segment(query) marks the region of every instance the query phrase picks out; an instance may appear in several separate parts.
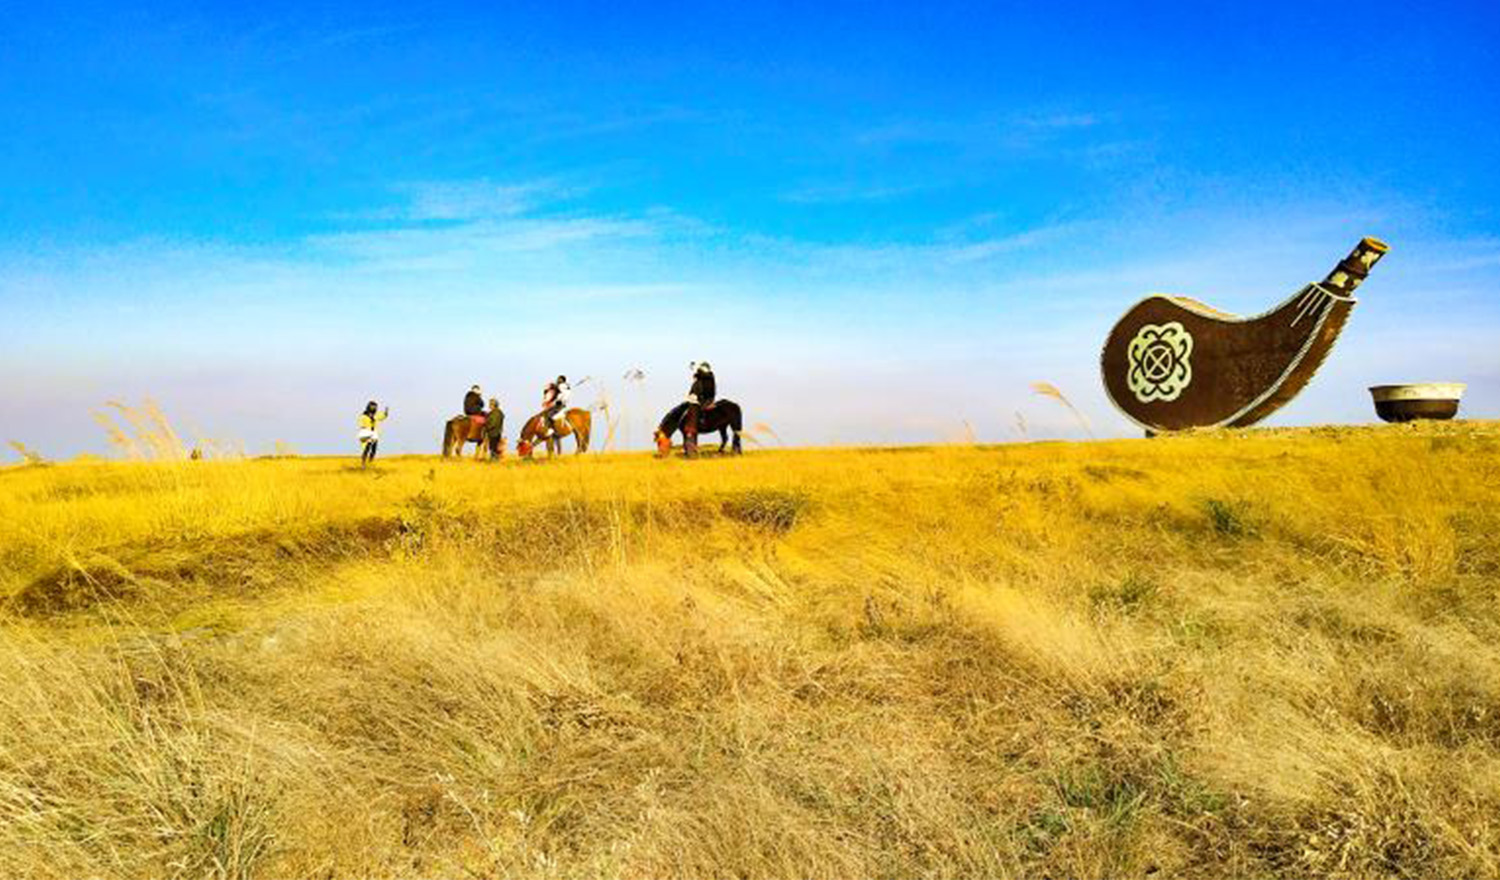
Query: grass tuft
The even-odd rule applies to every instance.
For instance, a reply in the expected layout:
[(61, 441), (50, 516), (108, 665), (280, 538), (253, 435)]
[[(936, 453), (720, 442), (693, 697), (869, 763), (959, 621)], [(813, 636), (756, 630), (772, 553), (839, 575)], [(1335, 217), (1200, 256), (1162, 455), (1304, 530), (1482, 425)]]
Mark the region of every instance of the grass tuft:
[(812, 510), (812, 499), (804, 492), (781, 490), (753, 489), (737, 493), (723, 500), (721, 507), (724, 515), (729, 519), (779, 534), (790, 532)]

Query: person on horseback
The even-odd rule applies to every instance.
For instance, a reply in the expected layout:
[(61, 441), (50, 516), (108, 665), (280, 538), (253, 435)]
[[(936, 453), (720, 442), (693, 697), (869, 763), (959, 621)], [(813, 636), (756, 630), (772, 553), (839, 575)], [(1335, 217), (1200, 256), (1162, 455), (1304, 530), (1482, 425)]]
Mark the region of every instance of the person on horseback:
[(479, 385), (475, 384), (471, 388), (464, 397), (463, 414), (470, 417), (483, 414), (485, 409), (485, 402)]
[(471, 424), (478, 424), (482, 429), (485, 424), (485, 402), (479, 385), (474, 384), (464, 397), (463, 414)]
[(491, 462), (499, 460), (504, 439), (503, 435), (504, 415), (496, 398), (490, 398), (489, 403), (489, 410), (485, 416), (484, 434), (487, 442)]
[(661, 430), (669, 435), (679, 429), (692, 408), (696, 406), (706, 410), (711, 408), (716, 398), (716, 381), (710, 365), (706, 362), (696, 362), (690, 364), (693, 380), (686, 398), (669, 412), (661, 424)]
[(704, 409), (710, 409), (716, 401), (716, 381), (710, 365), (705, 361), (690, 365), (693, 371), (694, 379), (689, 394), (689, 399), (696, 401), (697, 405)]
[(565, 376), (559, 375), (555, 382), (549, 383), (544, 390), (543, 407), (543, 425), (549, 437), (556, 433), (557, 419), (566, 412), (571, 395), (571, 388)]
[(365, 409), (359, 418), (358, 438), (362, 444), (361, 463), (362, 467), (367, 465), (375, 459), (379, 440), (378, 423), (387, 419), (389, 415), (389, 407), (385, 408), (384, 412), (378, 412), (378, 404), (374, 401), (369, 401)]

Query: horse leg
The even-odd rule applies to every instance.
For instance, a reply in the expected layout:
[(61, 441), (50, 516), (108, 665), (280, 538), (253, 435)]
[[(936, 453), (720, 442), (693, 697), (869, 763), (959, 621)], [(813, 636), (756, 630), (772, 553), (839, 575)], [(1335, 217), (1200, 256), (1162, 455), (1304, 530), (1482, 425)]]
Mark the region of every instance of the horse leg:
[(694, 403), (686, 410), (680, 424), (680, 429), (683, 439), (684, 456), (690, 459), (698, 458), (698, 439), (701, 422), (701, 409)]
[(722, 454), (728, 441), (728, 429), (726, 427), (719, 430), (721, 438), (721, 443), (718, 452)]

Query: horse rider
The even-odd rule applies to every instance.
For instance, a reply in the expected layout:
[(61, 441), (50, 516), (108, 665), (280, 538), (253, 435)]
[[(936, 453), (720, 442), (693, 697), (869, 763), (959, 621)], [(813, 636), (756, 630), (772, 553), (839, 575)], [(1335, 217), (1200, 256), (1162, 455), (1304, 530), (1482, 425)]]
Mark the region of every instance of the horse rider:
[(704, 410), (712, 408), (716, 399), (716, 382), (711, 366), (705, 361), (690, 365), (695, 376), (688, 397)]
[(477, 415), (482, 421), (485, 408), (485, 402), (479, 385), (474, 384), (464, 397), (463, 414), (471, 419)]
[(662, 426), (671, 427), (670, 431), (663, 429), (664, 433), (671, 433), (679, 429), (692, 408), (697, 407), (703, 410), (711, 408), (716, 398), (716, 381), (710, 365), (706, 362), (695, 362), (690, 364), (693, 380), (689, 391), (683, 402), (674, 407), (662, 421)]
[(490, 455), (490, 461), (496, 461), (500, 458), (503, 439), (504, 414), (496, 398), (490, 398), (488, 411), (485, 415), (484, 433)]
[(379, 412), (377, 402), (372, 400), (368, 402), (366, 407), (359, 418), (358, 438), (362, 444), (361, 465), (366, 466), (375, 459), (379, 440), (378, 424), (388, 418), (389, 414), (388, 405), (383, 412)]
[(549, 436), (556, 434), (557, 423), (556, 419), (566, 412), (571, 395), (571, 388), (564, 375), (559, 375), (555, 382), (549, 383), (544, 390), (543, 407), (543, 427)]

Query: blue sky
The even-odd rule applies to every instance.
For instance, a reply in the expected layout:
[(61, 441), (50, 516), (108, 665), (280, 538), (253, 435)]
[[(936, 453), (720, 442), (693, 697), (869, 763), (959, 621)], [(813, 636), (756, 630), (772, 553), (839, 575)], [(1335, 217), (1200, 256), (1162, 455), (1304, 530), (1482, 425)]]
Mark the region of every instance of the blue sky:
[[(350, 451), (353, 415), (370, 396), (391, 403), (388, 451), (431, 451), (439, 422), (477, 381), (516, 414), (532, 411), (549, 375), (595, 376), (579, 396), (607, 395), (641, 444), (645, 426), (682, 395), (690, 359), (714, 361), (723, 391), (790, 443), (933, 442), (973, 431), (982, 441), (1034, 437), (1079, 436), (1068, 412), (1028, 390), (1035, 380), (1058, 384), (1106, 436), (1132, 433), (1102, 395), (1097, 349), (1118, 314), (1149, 291), (1189, 294), (1231, 311), (1258, 312), (1324, 273), (1363, 234), (1383, 236), (1394, 250), (1366, 286), (1351, 325), (1316, 381), (1274, 423), (1371, 421), (1366, 385), (1406, 380), (1467, 380), (1470, 416), (1500, 413), (1500, 12), (1491, 4), (1118, 4), (1037, 4), (510, 4), (428, 7), (415, 4), (21, 5), (0, 16), (0, 431), (58, 457), (104, 448), (89, 414), (109, 400), (154, 397), (187, 433), (239, 441), (256, 453), (283, 439), (305, 452)], [(625, 387), (623, 371), (641, 366), (644, 387)]]

